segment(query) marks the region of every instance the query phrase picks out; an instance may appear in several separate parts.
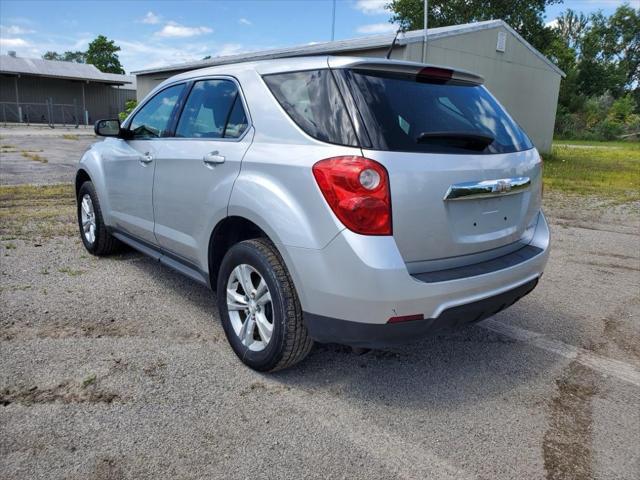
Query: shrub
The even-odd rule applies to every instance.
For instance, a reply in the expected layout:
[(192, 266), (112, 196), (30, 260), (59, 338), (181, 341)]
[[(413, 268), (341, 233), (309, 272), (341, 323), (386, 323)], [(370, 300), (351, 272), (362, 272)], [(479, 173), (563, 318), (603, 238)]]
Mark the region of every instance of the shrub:
[(132, 111), (136, 108), (137, 104), (137, 100), (127, 100), (125, 104), (125, 109), (124, 111), (119, 113), (119, 120), (124, 121)]

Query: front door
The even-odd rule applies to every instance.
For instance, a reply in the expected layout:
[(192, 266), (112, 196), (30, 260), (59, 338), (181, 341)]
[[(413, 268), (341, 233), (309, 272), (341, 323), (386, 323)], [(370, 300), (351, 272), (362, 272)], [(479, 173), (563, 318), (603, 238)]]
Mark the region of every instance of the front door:
[(105, 157), (104, 163), (107, 192), (111, 210), (113, 226), (123, 232), (155, 245), (153, 203), (152, 198), (155, 162), (160, 143), (169, 130), (172, 116), (185, 85), (181, 84), (164, 89), (153, 97), (137, 112), (127, 127), (132, 137), (130, 140), (116, 139), (111, 140), (114, 144)]
[(157, 153), (154, 187), (155, 234), (160, 246), (167, 251), (203, 270), (207, 269), (207, 254), (210, 235), (215, 224), (227, 215), (227, 206), (233, 184), (239, 173), (241, 162), (251, 142), (253, 136), (239, 86), (234, 79), (223, 77), (194, 82), (177, 124), (174, 137), (162, 140), (162, 152)]

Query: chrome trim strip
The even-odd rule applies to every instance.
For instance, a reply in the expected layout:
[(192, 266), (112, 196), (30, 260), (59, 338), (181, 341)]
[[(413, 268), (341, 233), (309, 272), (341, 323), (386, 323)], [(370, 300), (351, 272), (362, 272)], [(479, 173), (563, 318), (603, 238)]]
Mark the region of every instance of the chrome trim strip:
[(444, 201), (459, 200), (466, 200), (491, 197), (510, 195), (518, 193), (529, 188), (531, 184), (530, 177), (515, 177), (492, 180), (487, 180), (475, 182), (467, 182), (451, 185), (448, 189), (443, 199)]

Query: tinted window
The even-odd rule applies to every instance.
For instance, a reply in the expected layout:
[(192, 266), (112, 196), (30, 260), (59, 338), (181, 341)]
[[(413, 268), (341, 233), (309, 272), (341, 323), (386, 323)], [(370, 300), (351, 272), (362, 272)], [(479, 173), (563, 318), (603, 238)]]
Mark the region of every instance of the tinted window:
[(347, 75), (359, 108), (362, 113), (375, 149), (401, 151), (459, 153), (508, 153), (532, 148), (531, 141), (483, 86), (439, 83), (428, 83), (413, 76), (383, 72), (349, 71)]
[(180, 84), (168, 88), (160, 92), (144, 105), (141, 109), (133, 118), (129, 127), (134, 134), (134, 138), (142, 139), (147, 138), (155, 138), (167, 136), (172, 113), (183, 89), (185, 84)]
[(234, 82), (227, 80), (208, 80), (196, 82), (190, 93), (176, 130), (176, 137), (201, 138), (236, 138), (242, 135), (247, 126), (247, 121), (238, 90)]
[(269, 75), (264, 77), (266, 83), (280, 104), (297, 125), (309, 135), (321, 141), (343, 145), (358, 146), (356, 136), (339, 92), (330, 71), (326, 69), (320, 70)]
[(224, 131), (224, 137), (235, 138), (240, 137), (246, 129), (248, 125), (247, 119), (241, 99), (238, 94), (236, 97)]

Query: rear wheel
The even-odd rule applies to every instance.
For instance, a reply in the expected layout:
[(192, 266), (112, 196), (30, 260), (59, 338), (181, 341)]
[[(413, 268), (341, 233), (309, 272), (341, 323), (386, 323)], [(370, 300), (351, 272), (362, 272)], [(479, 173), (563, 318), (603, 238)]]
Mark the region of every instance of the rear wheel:
[(238, 243), (229, 250), (223, 259), (218, 277), (217, 291), (220, 316), (227, 338), (237, 356), (248, 366), (258, 371), (272, 371), (288, 367), (302, 360), (309, 352), (313, 343), (303, 323), (301, 306), (292, 281), (282, 259), (272, 243), (265, 239), (253, 239)]
[(104, 222), (97, 194), (91, 181), (85, 181), (80, 188), (77, 199), (77, 212), (79, 228), (82, 241), (86, 249), (94, 255), (101, 256), (108, 255), (116, 251), (121, 243), (109, 233)]

